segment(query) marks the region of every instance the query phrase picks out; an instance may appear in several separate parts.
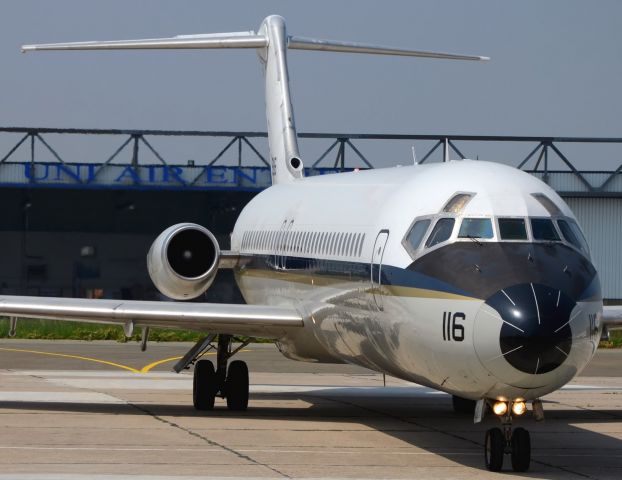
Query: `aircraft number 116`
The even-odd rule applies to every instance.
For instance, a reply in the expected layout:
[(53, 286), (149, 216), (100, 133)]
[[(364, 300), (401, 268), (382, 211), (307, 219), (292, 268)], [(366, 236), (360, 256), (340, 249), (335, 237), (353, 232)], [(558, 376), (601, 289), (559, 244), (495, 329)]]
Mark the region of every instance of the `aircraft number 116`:
[(461, 323), (466, 317), (464, 313), (460, 312), (456, 312), (452, 314), (452, 312), (443, 312), (443, 341), (452, 341), (461, 342), (465, 339), (464, 327)]

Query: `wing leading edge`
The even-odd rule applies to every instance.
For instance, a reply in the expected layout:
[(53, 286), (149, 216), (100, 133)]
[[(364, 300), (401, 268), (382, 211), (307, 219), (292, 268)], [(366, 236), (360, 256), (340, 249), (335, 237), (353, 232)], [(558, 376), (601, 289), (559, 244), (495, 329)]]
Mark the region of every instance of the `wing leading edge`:
[(130, 330), (135, 326), (140, 327), (146, 326), (164, 328), (173, 328), (251, 336), (274, 339), (284, 336), (287, 332), (304, 326), (302, 315), (294, 307), (282, 307), (229, 304), (118, 300), (106, 300), (48, 297), (14, 296), (0, 296), (0, 315), (19, 318), (37, 318), (80, 322), (121, 325)]
[(602, 320), (605, 326), (611, 329), (622, 328), (622, 305), (617, 305), (615, 306), (604, 306)]

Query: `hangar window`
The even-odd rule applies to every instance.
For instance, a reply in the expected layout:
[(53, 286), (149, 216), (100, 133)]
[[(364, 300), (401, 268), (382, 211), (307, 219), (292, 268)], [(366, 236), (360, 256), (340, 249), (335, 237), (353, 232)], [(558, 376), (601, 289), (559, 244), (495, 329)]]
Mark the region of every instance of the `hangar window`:
[(498, 218), (499, 233), (501, 240), (527, 240), (528, 238), (526, 228), (525, 220), (521, 218)]
[(560, 238), (557, 232), (551, 219), (547, 218), (531, 218), (530, 220), (531, 222), (532, 232), (534, 240), (545, 241), (560, 241)]
[(458, 236), (460, 238), (476, 238), (489, 239), (493, 238), (493, 232), (492, 223), (489, 218), (464, 218), (461, 224)]
[(436, 223), (431, 233), (426, 242), (425, 246), (428, 248), (432, 247), (448, 240), (451, 236), (455, 222), (455, 218), (440, 218)]

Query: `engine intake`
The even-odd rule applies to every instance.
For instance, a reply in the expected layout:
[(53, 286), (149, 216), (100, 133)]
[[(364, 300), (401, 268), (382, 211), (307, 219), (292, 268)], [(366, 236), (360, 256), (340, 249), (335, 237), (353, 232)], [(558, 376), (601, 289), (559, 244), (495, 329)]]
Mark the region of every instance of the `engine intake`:
[(215, 278), (220, 260), (220, 250), (217, 240), (211, 232), (202, 226), (191, 223), (183, 223), (170, 226), (158, 236), (152, 245), (147, 256), (148, 269), (151, 280), (159, 291), (168, 297), (179, 300), (184, 300), (196, 298), (207, 290)]

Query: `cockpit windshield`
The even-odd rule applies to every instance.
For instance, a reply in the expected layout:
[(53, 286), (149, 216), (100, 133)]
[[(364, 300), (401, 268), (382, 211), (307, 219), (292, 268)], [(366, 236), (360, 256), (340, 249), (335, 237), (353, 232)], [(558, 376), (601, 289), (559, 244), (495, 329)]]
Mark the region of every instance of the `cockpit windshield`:
[(559, 235), (557, 232), (551, 219), (547, 218), (532, 218), (531, 223), (534, 240), (547, 241), (560, 241)]
[(440, 248), (447, 243), (472, 240), (481, 245), (487, 242), (555, 242), (562, 243), (579, 251), (589, 257), (588, 245), (579, 227), (573, 219), (566, 217), (495, 217), (491, 218), (456, 215), (449, 216), (444, 212), (437, 215), (427, 215), (415, 219), (402, 241), (403, 245), (413, 259), (425, 254), (429, 249)]
[(499, 218), (498, 221), (500, 236), (501, 240), (526, 240), (528, 239), (525, 221), (523, 218)]
[(458, 236), (460, 238), (480, 238), (489, 239), (493, 238), (493, 229), (491, 220), (487, 218), (464, 218), (461, 225)]
[(411, 229), (407, 235), (405, 239), (408, 244), (413, 251), (417, 249), (420, 245), (426, 233), (431, 222), (431, 219), (424, 219), (416, 221)]
[(455, 218), (440, 218), (436, 223), (425, 245), (428, 248), (432, 247), (449, 239), (451, 236), (455, 222)]

